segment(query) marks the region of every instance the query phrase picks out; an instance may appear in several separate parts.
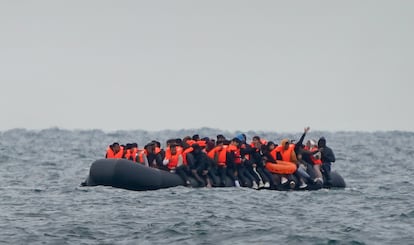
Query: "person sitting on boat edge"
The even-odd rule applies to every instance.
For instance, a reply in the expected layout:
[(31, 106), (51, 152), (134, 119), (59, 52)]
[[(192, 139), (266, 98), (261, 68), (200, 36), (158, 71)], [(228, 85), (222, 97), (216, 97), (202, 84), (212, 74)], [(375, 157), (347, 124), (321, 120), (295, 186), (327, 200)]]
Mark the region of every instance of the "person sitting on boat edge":
[(127, 143), (126, 146), (126, 151), (124, 155), (124, 158), (128, 160), (136, 162), (136, 158), (138, 151), (138, 144), (136, 143)]
[(318, 150), (321, 154), (322, 168), (322, 173), (324, 176), (326, 181), (325, 186), (330, 187), (331, 187), (332, 183), (331, 180), (331, 167), (332, 163), (336, 160), (334, 153), (332, 149), (326, 145), (326, 141), (325, 137), (321, 137), (318, 141)]
[(314, 182), (318, 182), (323, 183), (323, 178), (321, 170), (322, 161), (321, 160), (321, 154), (318, 150), (317, 144), (315, 140), (311, 139), (306, 142), (306, 143), (302, 150), (302, 153), (304, 157), (303, 159), (308, 163), (312, 164), (313, 168), (313, 170)]
[(107, 148), (105, 158), (110, 158), (119, 159), (123, 158), (124, 154), (124, 149), (120, 145), (118, 142), (115, 142)]
[(160, 168), (166, 170), (166, 169), (163, 164), (163, 158), (158, 149), (157, 151), (157, 146), (155, 142), (149, 142), (145, 147), (147, 160), (148, 160), (149, 167), (158, 168)]
[(183, 163), (183, 157), (182, 155), (177, 149), (178, 146), (175, 144), (170, 144), (166, 150), (165, 153), (165, 157), (163, 161), (163, 165), (166, 166), (171, 173), (175, 173), (180, 176), (183, 180), (186, 186), (190, 186), (191, 184), (189, 179), (186, 173), (186, 167)]
[(187, 153), (186, 157), (187, 159), (188, 166), (190, 170), (190, 174), (194, 177), (199, 184), (201, 186), (212, 187), (212, 181), (210, 177), (209, 176), (209, 171), (210, 167), (209, 164), (210, 162), (207, 155), (203, 150), (201, 146), (197, 143), (195, 143), (191, 145), (192, 151)]
[(254, 136), (251, 143), (250, 144), (251, 148), (249, 154), (249, 160), (247, 161), (251, 161), (251, 166), (252, 167), (248, 168), (251, 172), (255, 173), (255, 175), (251, 174), (255, 177), (259, 184), (259, 188), (269, 188), (274, 185), (273, 181), (273, 177), (271, 173), (264, 167), (263, 158), (263, 153), (265, 149), (267, 142), (267, 141), (262, 139), (258, 136)]
[(230, 143), (226, 149), (227, 153), (226, 154), (226, 162), (227, 170), (229, 171), (231, 179), (233, 180), (235, 186), (238, 187), (245, 186), (247, 181), (245, 175), (245, 171), (241, 157), (240, 150), (241, 141), (239, 138), (235, 137), (230, 141)]
[(212, 169), (214, 169), (218, 176), (218, 181), (216, 182), (218, 186), (223, 187), (227, 186), (226, 185), (226, 177), (228, 173), (227, 172), (226, 158), (228, 143), (226, 146), (225, 144), (225, 140), (221, 139), (220, 138), (217, 142), (216, 140), (215, 146), (209, 146), (213, 148), (212, 149), (208, 151), (207, 155), (212, 161)]
[(255, 189), (259, 189), (260, 184), (260, 188), (264, 187), (264, 183), (260, 183), (261, 178), (258, 173), (253, 170), (253, 164), (254, 164), (250, 159), (250, 154), (253, 150), (250, 144), (247, 144), (247, 138), (246, 134), (242, 133), (239, 134), (235, 136), (240, 140), (240, 142), (239, 149), (241, 157), (241, 164), (235, 166), (238, 167), (237, 172), (238, 175), (240, 174), (239, 180), (242, 181), (242, 186), (248, 186), (249, 182), (253, 183), (252, 184), (251, 188)]

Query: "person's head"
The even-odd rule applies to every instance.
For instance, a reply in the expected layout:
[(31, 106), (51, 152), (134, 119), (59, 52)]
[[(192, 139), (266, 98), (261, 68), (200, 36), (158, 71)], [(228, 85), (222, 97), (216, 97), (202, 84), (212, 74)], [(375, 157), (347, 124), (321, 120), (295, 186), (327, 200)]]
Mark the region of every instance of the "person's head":
[(153, 142), (148, 143), (145, 147), (144, 147), (148, 153), (154, 153), (155, 151), (156, 144)]
[(326, 141), (325, 137), (321, 137), (318, 141), (318, 146), (319, 148), (327, 146), (326, 145)]
[(284, 150), (290, 149), (289, 148), (290, 143), (288, 142), (290, 142), (289, 139), (285, 138), (286, 139), (282, 139), (280, 143), (280, 144)]
[(177, 149), (176, 146), (178, 146), (174, 143), (173, 143), (169, 145), (171, 155), (175, 155), (177, 153)]
[(230, 144), (233, 145), (237, 146), (238, 148), (240, 146), (242, 141), (241, 141), (239, 138), (235, 137), (231, 140)]
[(254, 147), (259, 148), (260, 148), (261, 144), (261, 140), (259, 136), (255, 136), (252, 138), (252, 142), (254, 146)]
[(235, 136), (235, 138), (237, 138), (242, 142), (240, 143), (245, 143), (247, 138), (246, 139), (246, 135), (242, 133)]
[(160, 148), (161, 147), (161, 143), (159, 141), (155, 140), (151, 141), (154, 143), (156, 147)]
[(171, 145), (176, 143), (176, 139), (169, 139), (166, 141), (166, 145), (167, 147), (171, 146)]
[(272, 151), (276, 146), (276, 145), (273, 141), (269, 141), (266, 146), (267, 146), (267, 150), (270, 151)]
[(203, 141), (207, 141), (206, 142), (210, 141), (210, 138), (208, 137), (204, 137), (200, 139)]
[(212, 141), (210, 140), (206, 142), (206, 148), (205, 148), (207, 152), (211, 151), (215, 146), (215, 143)]
[(196, 141), (200, 140), (200, 138), (199, 134), (195, 134), (192, 136), (192, 140)]
[(181, 138), (177, 138), (176, 140), (175, 138), (175, 141), (178, 146), (182, 146), (182, 139)]
[(216, 146), (222, 145), (220, 146), (224, 145), (225, 140), (217, 140), (216, 142)]
[(311, 139), (306, 142), (306, 146), (309, 150), (310, 149), (317, 146), (317, 144), (315, 140), (313, 139)]
[(226, 140), (225, 136), (221, 134), (218, 134), (216, 137), (217, 141), (222, 140)]
[(112, 149), (114, 153), (118, 153), (120, 150), (120, 146), (118, 142), (114, 142), (111, 146)]

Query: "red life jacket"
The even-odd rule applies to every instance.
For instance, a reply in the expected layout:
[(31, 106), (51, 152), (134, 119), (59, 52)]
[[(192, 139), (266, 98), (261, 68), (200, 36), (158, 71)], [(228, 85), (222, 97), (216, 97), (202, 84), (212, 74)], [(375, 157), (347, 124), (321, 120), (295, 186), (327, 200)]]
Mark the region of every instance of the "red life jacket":
[[(322, 164), (322, 163), (321, 159), (314, 158), (316, 157), (312, 154), (311, 153), (310, 158), (311, 160), (314, 165), (318, 165)], [(316, 146), (312, 147), (308, 147), (306, 145), (304, 149), (310, 151), (310, 152), (314, 152), (318, 150), (318, 148)]]
[(236, 164), (240, 164), (242, 163), (241, 158), (240, 150), (237, 146), (231, 145), (230, 144), (227, 148), (228, 153), (229, 152), (233, 152), (235, 158), (234, 159), (234, 163)]
[(221, 147), (217, 149), (217, 155), (218, 153), (217, 162), (218, 166), (226, 166), (227, 164), (226, 165), (227, 159), (227, 151), (228, 145), (222, 145), (224, 146), (219, 146), (217, 147)]
[(172, 155), (170, 154), (168, 159), (167, 157), (165, 158), (169, 160), (169, 164), (168, 162), (167, 166), (169, 169), (173, 169), (176, 168), (179, 162), (179, 158), (180, 154), (178, 153), (174, 154), (176, 155)]

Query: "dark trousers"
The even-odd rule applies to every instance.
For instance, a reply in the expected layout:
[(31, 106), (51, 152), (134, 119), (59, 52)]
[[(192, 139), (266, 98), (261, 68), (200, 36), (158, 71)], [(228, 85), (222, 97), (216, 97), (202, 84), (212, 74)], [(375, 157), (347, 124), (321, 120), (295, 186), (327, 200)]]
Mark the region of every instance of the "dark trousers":
[(331, 162), (326, 162), (322, 163), (322, 168), (321, 168), (323, 176), (324, 176), (325, 180), (325, 185), (330, 186), (331, 186), (332, 182), (331, 184), (331, 175), (330, 177), (331, 169)]
[(238, 180), (237, 176), (235, 174), (235, 170), (226, 166), (218, 166), (217, 171), (220, 178), (220, 186), (226, 186), (226, 182), (227, 176), (230, 177), (231, 181), (233, 182), (232, 185), (236, 179), (237, 180)]
[(249, 173), (244, 165), (245, 164), (236, 164), (237, 175), (241, 185), (245, 187), (248, 187), (250, 182), (254, 181), (254, 177)]
[(186, 166), (182, 165), (183, 166), (178, 167), (175, 169), (175, 173), (181, 177), (184, 181), (185, 182), (189, 181), (188, 175), (186, 173)]

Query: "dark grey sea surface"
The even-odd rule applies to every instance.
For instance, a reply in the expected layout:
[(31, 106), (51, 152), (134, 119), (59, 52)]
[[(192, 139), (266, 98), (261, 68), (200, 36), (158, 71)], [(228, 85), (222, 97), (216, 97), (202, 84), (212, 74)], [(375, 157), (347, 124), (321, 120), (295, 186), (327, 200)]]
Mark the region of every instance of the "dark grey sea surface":
[[(325, 137), (337, 156), (333, 169), (342, 175), (348, 186), (344, 189), (326, 189), (315, 191), (295, 191), (285, 192), (266, 190), (257, 191), (249, 188), (194, 188), (178, 187), (160, 190), (139, 192), (100, 186), (96, 187), (80, 187), (80, 183), (87, 177), (91, 163), (104, 156), (106, 147), (114, 141), (122, 143), (137, 142), (141, 146), (154, 138), (164, 143), (169, 137), (183, 137), (197, 132), (202, 136), (215, 137), (219, 132), (230, 138), (237, 133), (206, 128), (191, 130), (148, 132), (144, 131), (130, 131), (106, 132), (99, 130), (65, 130), (52, 128), (44, 130), (33, 130), (17, 129), (0, 132), (0, 244), (7, 244), (414, 244), (414, 132), (311, 132), (307, 138)], [(270, 140), (278, 141), (284, 137), (298, 139), (302, 133), (288, 134), (246, 131), (249, 140), (256, 134)]]

